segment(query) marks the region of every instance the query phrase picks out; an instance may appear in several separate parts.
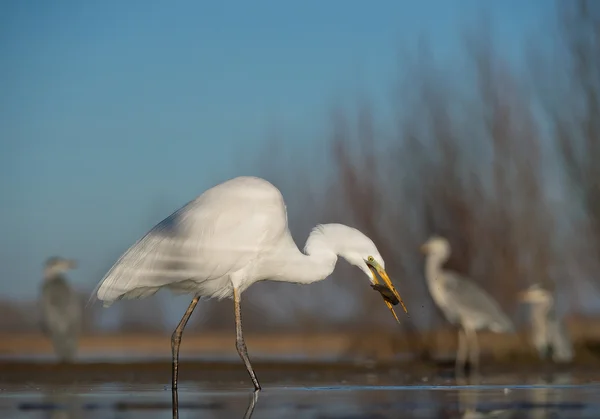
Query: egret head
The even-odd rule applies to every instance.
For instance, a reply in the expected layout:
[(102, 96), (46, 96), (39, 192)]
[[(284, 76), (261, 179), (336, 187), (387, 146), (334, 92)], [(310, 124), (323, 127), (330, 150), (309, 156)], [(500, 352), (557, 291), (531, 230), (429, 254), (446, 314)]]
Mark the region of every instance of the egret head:
[(525, 290), (521, 291), (517, 296), (518, 300), (525, 303), (538, 304), (550, 304), (553, 302), (553, 298), (550, 292), (542, 287), (538, 284), (533, 284)]
[(448, 259), (450, 255), (450, 246), (448, 240), (440, 236), (431, 236), (420, 248), (421, 252), (428, 256), (433, 257), (437, 259), (444, 260)]
[(332, 250), (351, 264), (361, 269), (368, 277), (374, 289), (380, 292), (386, 304), (398, 322), (398, 318), (393, 309), (393, 305), (401, 304), (405, 312), (408, 312), (399, 294), (395, 288), (385, 269), (385, 263), (377, 248), (371, 239), (358, 230), (341, 224), (318, 225), (313, 231), (307, 242), (306, 250), (310, 255), (314, 252)]
[(383, 267), (383, 260), (379, 257), (382, 262), (378, 262), (376, 257), (369, 255), (364, 261), (370, 273), (369, 278), (372, 283), (372, 287), (376, 290), (380, 292), (386, 304), (398, 322), (400, 322), (392, 306), (400, 303), (406, 314), (408, 312), (400, 296)]
[(51, 257), (45, 262), (44, 271), (44, 276), (48, 278), (49, 277), (60, 274), (77, 267), (76, 261), (62, 258), (60, 257)]

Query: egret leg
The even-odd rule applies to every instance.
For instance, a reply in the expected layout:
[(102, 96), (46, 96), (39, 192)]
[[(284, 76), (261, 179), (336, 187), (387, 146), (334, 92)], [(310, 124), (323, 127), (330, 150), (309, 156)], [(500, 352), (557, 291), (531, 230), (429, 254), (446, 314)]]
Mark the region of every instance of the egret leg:
[(235, 312), (236, 334), (236, 347), (239, 354), (245, 365), (256, 390), (257, 391), (261, 390), (261, 387), (258, 381), (255, 373), (252, 367), (249, 359), (246, 345), (243, 336), (242, 330), (240, 296), (238, 289), (234, 288), (233, 292), (234, 300)]
[(475, 331), (471, 329), (465, 329), (465, 333), (469, 344), (469, 359), (470, 369), (473, 371), (479, 371), (479, 348), (477, 335)]
[(460, 328), (458, 331), (458, 347), (455, 366), (456, 374), (462, 374), (464, 371), (467, 356), (468, 348), (468, 344), (466, 335), (464, 329)]
[(173, 416), (174, 418), (178, 417), (178, 400), (177, 393), (178, 371), (179, 352), (182, 334), (185, 327), (196, 306), (199, 301), (200, 297), (196, 295), (191, 302), (179, 323), (172, 336), (171, 342), (172, 352), (172, 390), (173, 412)]

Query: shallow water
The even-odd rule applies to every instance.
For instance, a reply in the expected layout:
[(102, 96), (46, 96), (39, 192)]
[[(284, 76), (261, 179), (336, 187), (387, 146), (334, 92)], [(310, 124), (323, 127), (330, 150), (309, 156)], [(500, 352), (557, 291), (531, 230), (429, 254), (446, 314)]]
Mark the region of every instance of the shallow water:
[[(594, 418), (600, 417), (600, 374), (592, 370), (537, 374), (529, 373), (487, 374), (477, 378), (456, 380), (450, 373), (404, 373), (399, 370), (349, 373), (319, 369), (312, 371), (290, 370), (264, 371), (263, 378), (257, 368), (264, 389), (259, 394), (252, 412), (248, 412), (253, 395), (241, 365), (240, 369), (213, 370), (203, 379), (188, 379), (181, 382), (178, 393), (180, 419), (195, 418), (240, 418), (252, 414), (252, 419), (290, 418), (348, 419), (369, 418)], [(112, 380), (107, 376), (102, 382), (82, 373), (76, 384), (64, 383), (64, 377), (50, 377), (15, 380), (0, 373), (0, 418), (95, 419), (99, 418), (134, 419), (172, 418), (172, 395), (168, 381), (161, 372), (159, 380), (135, 379), (124, 380), (121, 373)]]

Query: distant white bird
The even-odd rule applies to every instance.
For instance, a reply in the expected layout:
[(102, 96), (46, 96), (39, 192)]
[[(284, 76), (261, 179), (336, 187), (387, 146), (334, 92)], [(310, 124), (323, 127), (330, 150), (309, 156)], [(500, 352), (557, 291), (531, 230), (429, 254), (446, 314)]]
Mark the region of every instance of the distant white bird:
[(553, 297), (551, 293), (543, 288), (538, 284), (533, 284), (527, 289), (519, 293), (519, 301), (531, 304), (532, 341), (538, 352), (541, 359), (545, 359), (550, 356), (554, 362), (570, 362), (573, 358), (573, 349), (571, 340), (563, 324), (558, 317), (555, 306)]
[(55, 257), (47, 259), (44, 269), (44, 278), (41, 287), (41, 296), (42, 324), (44, 332), (49, 336), (52, 341), (54, 349), (60, 360), (64, 362), (72, 362), (76, 355), (83, 311), (82, 303), (77, 293), (69, 284), (63, 273), (76, 267), (76, 261)]
[(459, 327), (458, 338), (459, 342), (456, 359), (456, 366), (457, 372), (464, 369), (468, 355), (471, 367), (477, 369), (479, 365), (479, 347), (476, 332), (480, 330), (488, 329), (496, 333), (514, 332), (514, 326), (493, 298), (479, 286), (455, 272), (443, 269), (442, 265), (447, 261), (450, 255), (450, 245), (444, 237), (434, 236), (421, 246), (421, 251), (427, 255), (426, 261), (425, 274), (429, 291), (434, 301), (450, 323)]
[[(361, 269), (369, 278), (397, 319), (392, 307), (401, 300), (384, 268), (384, 261), (374, 243), (359, 230), (339, 224), (326, 224), (315, 227), (307, 240), (304, 254), (297, 248), (288, 229), (286, 207), (280, 191), (266, 180), (254, 177), (237, 177), (211, 188), (154, 227), (149, 233), (127, 250), (102, 280), (97, 290), (97, 297), (108, 305), (117, 300), (149, 297), (164, 287), (179, 293), (191, 293), (196, 294), (172, 336), (172, 354), (173, 358), (172, 389), (177, 389), (179, 347), (183, 330), (200, 298), (234, 298), (237, 350), (247, 369), (256, 390), (260, 390), (259, 382), (249, 360), (242, 332), (240, 296), (253, 283), (263, 280), (308, 284), (325, 279), (332, 273), (339, 255)], [(378, 276), (384, 281), (379, 283)]]

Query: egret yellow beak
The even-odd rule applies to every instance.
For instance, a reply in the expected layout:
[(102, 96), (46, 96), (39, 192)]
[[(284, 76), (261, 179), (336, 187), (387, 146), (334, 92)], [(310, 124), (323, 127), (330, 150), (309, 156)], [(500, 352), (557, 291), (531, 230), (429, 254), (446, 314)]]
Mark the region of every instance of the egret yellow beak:
[[(408, 312), (399, 294), (396, 290), (394, 286), (386, 272), (376, 261), (365, 261), (370, 269), (373, 276), (373, 282), (376, 286), (381, 285), (385, 286), (391, 292), (395, 298), (386, 298), (384, 294), (384, 300), (388, 308), (389, 308), (397, 322), (400, 323), (400, 322), (392, 306), (400, 303), (406, 314)], [(380, 283), (378, 276), (383, 280), (383, 284)]]

